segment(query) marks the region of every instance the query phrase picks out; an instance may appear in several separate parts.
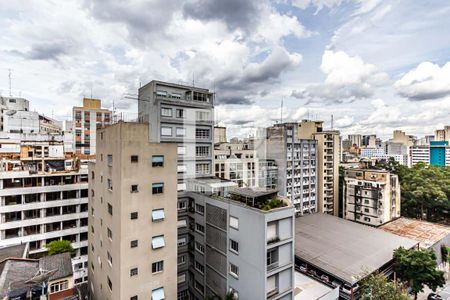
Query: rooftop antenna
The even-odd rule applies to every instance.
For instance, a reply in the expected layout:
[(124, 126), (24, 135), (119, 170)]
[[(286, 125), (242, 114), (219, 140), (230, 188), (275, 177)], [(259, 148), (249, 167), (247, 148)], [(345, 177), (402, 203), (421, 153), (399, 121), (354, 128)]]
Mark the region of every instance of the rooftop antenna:
[(91, 85), (90, 92), (90, 97), (92, 100), (92, 87)]
[(281, 100), (280, 119), (280, 123), (283, 123), (283, 98), (284, 98), (283, 96)]
[(192, 86), (195, 87), (195, 74), (193, 71), (192, 78)]
[(12, 85), (11, 81), (12, 81), (11, 69), (8, 69), (9, 73), (9, 96), (12, 97)]
[(331, 129), (333, 129), (334, 117), (332, 113), (331, 116)]

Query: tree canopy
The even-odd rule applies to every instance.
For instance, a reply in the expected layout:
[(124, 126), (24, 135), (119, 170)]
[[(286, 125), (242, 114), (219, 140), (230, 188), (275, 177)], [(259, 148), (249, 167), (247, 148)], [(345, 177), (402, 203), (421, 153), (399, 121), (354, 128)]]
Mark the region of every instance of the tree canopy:
[(361, 300), (370, 300), (374, 299), (385, 300), (406, 300), (410, 299), (406, 290), (403, 285), (400, 284), (393, 281), (391, 281), (382, 274), (378, 273), (374, 273), (364, 278), (361, 282)]
[(425, 250), (407, 249), (400, 247), (394, 251), (394, 270), (402, 281), (408, 284), (416, 296), (420, 292), (422, 292), (425, 286), (427, 286), (434, 291), (439, 287), (443, 286), (446, 282), (444, 272), (436, 269), (437, 265), (435, 253), (431, 250)]
[(64, 240), (56, 240), (58, 241), (53, 241), (46, 245), (46, 247), (48, 250), (48, 255), (50, 256), (62, 253), (69, 252), (72, 256), (75, 252), (75, 251), (72, 246), (70, 241)]

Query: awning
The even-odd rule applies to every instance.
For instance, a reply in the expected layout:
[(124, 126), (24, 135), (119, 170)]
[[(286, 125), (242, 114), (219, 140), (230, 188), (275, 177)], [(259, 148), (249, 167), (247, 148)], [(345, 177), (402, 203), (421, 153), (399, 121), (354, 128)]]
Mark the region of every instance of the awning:
[(159, 289), (154, 289), (152, 292), (152, 300), (163, 300), (165, 299), (164, 288), (157, 288)]
[(164, 236), (159, 236), (157, 237), (153, 237), (152, 240), (152, 248), (155, 249), (160, 248), (165, 246), (165, 243)]

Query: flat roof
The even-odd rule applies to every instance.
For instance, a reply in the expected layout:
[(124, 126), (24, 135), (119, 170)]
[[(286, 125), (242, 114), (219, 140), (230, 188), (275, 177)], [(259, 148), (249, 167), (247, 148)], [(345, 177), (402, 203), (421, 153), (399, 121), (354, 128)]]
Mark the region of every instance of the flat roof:
[(232, 189), (228, 192), (231, 194), (237, 195), (242, 197), (251, 198), (257, 198), (262, 196), (266, 196), (276, 193), (274, 194), (278, 193), (278, 190), (276, 189), (255, 188), (249, 188), (247, 187), (245, 188), (241, 187), (243, 188), (238, 188)]
[(368, 272), (372, 273), (393, 259), (393, 251), (399, 247), (411, 248), (418, 244), (416, 241), (389, 233), (382, 230), (321, 213), (317, 213), (296, 218), (295, 235), (295, 255), (301, 259), (318, 268), (348, 283), (353, 284), (359, 281), (359, 277), (363, 274)]
[(396, 235), (415, 240), (419, 242), (419, 247), (424, 248), (429, 248), (443, 239), (449, 235), (450, 235), (450, 227), (448, 226), (432, 223), (420, 220), (412, 219), (402, 217), (388, 223), (382, 225), (378, 228)]
[(294, 300), (303, 300), (318, 299), (332, 293), (333, 289), (318, 281), (312, 278), (297, 271), (295, 271), (294, 277), (295, 281), (294, 292)]

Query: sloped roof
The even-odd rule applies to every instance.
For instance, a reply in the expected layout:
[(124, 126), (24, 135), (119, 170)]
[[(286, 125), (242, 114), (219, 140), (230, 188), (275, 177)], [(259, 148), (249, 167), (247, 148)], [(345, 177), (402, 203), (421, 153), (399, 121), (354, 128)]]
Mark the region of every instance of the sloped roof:
[(73, 273), (71, 258), (70, 253), (63, 253), (50, 256), (46, 256), (39, 259), (39, 267), (44, 270), (50, 271), (55, 269), (58, 271), (50, 277), (50, 280), (54, 280), (67, 277), (72, 275)]

